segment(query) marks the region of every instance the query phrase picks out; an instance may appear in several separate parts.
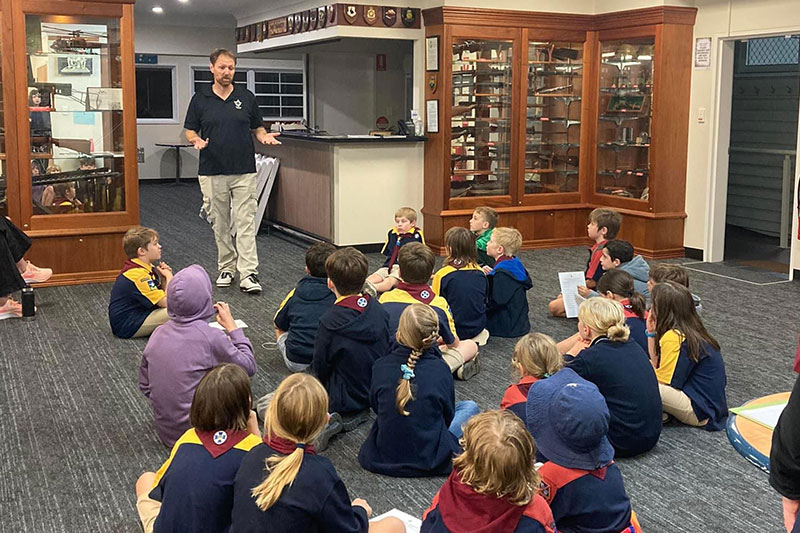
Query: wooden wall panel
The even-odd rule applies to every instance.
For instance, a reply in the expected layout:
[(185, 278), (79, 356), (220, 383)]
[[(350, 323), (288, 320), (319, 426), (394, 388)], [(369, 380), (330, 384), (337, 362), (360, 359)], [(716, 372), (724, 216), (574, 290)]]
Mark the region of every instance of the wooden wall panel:
[(26, 257), (34, 263), (52, 268), (54, 275), (46, 285), (57, 285), (92, 282), (113, 281), (126, 259), (122, 246), (122, 235), (118, 233), (104, 234), (44, 237), (34, 238), (32, 247)]

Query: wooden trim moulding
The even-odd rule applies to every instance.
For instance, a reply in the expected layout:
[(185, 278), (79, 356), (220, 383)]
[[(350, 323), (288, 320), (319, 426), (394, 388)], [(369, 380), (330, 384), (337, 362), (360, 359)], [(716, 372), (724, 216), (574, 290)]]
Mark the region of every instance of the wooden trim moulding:
[(648, 8), (613, 12), (595, 15), (507, 10), (489, 10), (478, 8), (451, 6), (443, 6), (422, 11), (426, 26), (446, 24), (512, 27), (525, 27), (533, 29), (560, 28), (583, 29), (587, 31), (597, 31), (660, 24), (669, 24), (694, 25), (698, 8), (670, 6), (657, 6)]
[[(494, 207), (500, 213), (510, 213), (531, 212), (554, 211), (588, 209), (593, 209), (599, 207), (608, 207), (607, 204), (599, 203), (579, 203), (575, 204), (560, 204)], [(624, 215), (629, 216), (656, 220), (665, 219), (683, 219), (687, 218), (686, 212), (665, 212), (655, 213), (615, 207), (614, 209)], [(444, 218), (468, 216), (472, 214), (473, 209), (453, 209), (440, 211), (429, 209), (423, 207), (421, 211), (424, 215)]]
[(75, 285), (93, 283), (98, 283), (113, 282), (119, 274), (119, 269), (113, 270), (97, 271), (74, 273), (54, 274), (46, 283), (37, 283), (36, 288), (42, 287)]

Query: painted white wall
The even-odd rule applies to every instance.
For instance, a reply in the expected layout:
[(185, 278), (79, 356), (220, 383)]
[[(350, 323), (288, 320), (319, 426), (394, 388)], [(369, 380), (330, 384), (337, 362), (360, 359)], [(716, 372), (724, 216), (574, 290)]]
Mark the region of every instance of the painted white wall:
[[(202, 28), (194, 27), (136, 24), (135, 53), (153, 53), (158, 55), (158, 65), (175, 67), (175, 90), (178, 114), (177, 120), (167, 122), (138, 124), (138, 147), (144, 148), (145, 160), (139, 164), (139, 179), (173, 178), (175, 174), (175, 161), (174, 150), (155, 146), (156, 143), (185, 143), (182, 124), (193, 92), (192, 81), (192, 68), (208, 68), (208, 54), (214, 49), (220, 47), (235, 49), (234, 27), (232, 22), (230, 26)], [(268, 68), (278, 61), (289, 60), (295, 63), (303, 61), (303, 54), (284, 52), (268, 59), (248, 54), (240, 56), (237, 63), (240, 68)], [(182, 177), (196, 177), (199, 163), (197, 152), (190, 148), (182, 150)]]
[[(379, 39), (342, 39), (342, 40), (294, 48), (292, 52), (308, 55), (309, 95), (309, 124), (336, 134), (364, 134), (375, 127), (378, 116), (386, 116), (392, 126), (399, 119), (408, 118), (405, 90), (406, 74), (410, 75), (413, 67), (413, 45), (412, 41)], [(386, 71), (376, 71), (376, 54), (386, 54)], [(285, 51), (263, 53), (260, 57), (272, 59)]]
[[(731, 86), (733, 58), (733, 46), (729, 39), (800, 33), (800, 9), (796, 0), (695, 0), (698, 11), (694, 37), (712, 37), (712, 68), (703, 70), (694, 68), (692, 75), (690, 103), (691, 107), (689, 133), (686, 208), (687, 216), (684, 238), (684, 246), (704, 250), (707, 260), (721, 261), (727, 188), (727, 171)], [(792, 267), (800, 270), (800, 254), (794, 253)], [(706, 109), (706, 123), (698, 123), (699, 109)], [(800, 246), (794, 232), (793, 248)], [(712, 235), (712, 230), (715, 226), (721, 230)]]

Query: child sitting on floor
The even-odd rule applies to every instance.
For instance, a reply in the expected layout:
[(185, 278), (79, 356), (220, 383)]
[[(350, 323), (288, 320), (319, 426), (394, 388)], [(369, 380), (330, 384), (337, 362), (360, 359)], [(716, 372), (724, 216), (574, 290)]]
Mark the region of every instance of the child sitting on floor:
[(715, 431), (724, 429), (728, 411), (725, 390), (727, 380), (724, 362), (720, 353), (720, 344), (708, 332), (696, 312), (690, 291), (676, 282), (668, 281), (654, 284), (651, 310), (647, 320), (647, 331), (650, 359), (656, 371), (664, 412), (676, 418), (682, 423)]
[(541, 494), (549, 503), (559, 532), (574, 533), (588, 531), (610, 533), (642, 533), (625, 490), (622, 475), (614, 460), (614, 450), (606, 437), (609, 421), (609, 412), (604, 398), (596, 386), (580, 377), (572, 369), (564, 368), (548, 379), (538, 381), (531, 386), (527, 402), (527, 426), (533, 437), (538, 450), (547, 460), (539, 469)]
[(389, 518), (373, 523), (368, 522), (371, 509), (365, 500), (357, 499), (351, 501), (343, 482), (328, 459), (317, 455), (312, 444), (328, 422), (328, 394), (315, 378), (307, 374), (292, 374), (279, 385), (267, 410), (263, 442), (252, 448), (244, 458), (235, 479), (231, 530), (237, 532), (311, 533), (325, 531), (403, 533), (405, 526), (397, 518)]
[(615, 457), (631, 457), (649, 451), (658, 441), (661, 431), (661, 401), (656, 378), (645, 351), (634, 341), (629, 339), (629, 331), (626, 325), (622, 306), (614, 300), (605, 298), (593, 298), (584, 301), (579, 307), (578, 318), (578, 332), (588, 346), (569, 362), (568, 366), (580, 376), (596, 385), (605, 398), (610, 414), (608, 439), (615, 450)]
[(334, 302), (336, 296), (328, 289), (325, 266), (327, 258), (337, 249), (332, 244), (323, 242), (312, 245), (305, 253), (305, 268), (306, 274), (289, 293), (280, 305), (274, 317), (275, 332), (278, 348), (288, 369), (292, 372), (305, 371), (311, 364), (316, 333), (322, 316), (330, 309)]
[[(604, 273), (617, 269), (627, 272), (633, 277), (635, 290), (644, 296), (647, 304), (649, 301), (649, 289), (647, 283), (649, 279), (649, 265), (639, 254), (635, 255), (633, 246), (626, 240), (609, 240), (603, 247), (600, 263)], [(583, 298), (600, 296), (599, 291), (589, 289), (583, 286), (578, 288), (579, 293)]]
[[(158, 239), (158, 233), (153, 229), (137, 226), (128, 230), (123, 237), (123, 248), (128, 259), (116, 279), (111, 291), (109, 307), (109, 319), (112, 331), (118, 338), (148, 337), (156, 328), (168, 320), (166, 291), (173, 274), (171, 269), (165, 262), (161, 261), (162, 249)], [(154, 266), (155, 261), (159, 261), (159, 266)]]
[[(190, 410), (195, 389), (202, 378), (214, 366), (224, 363), (233, 363), (242, 367), (250, 377), (256, 373), (256, 364), (251, 343), (235, 322), (228, 305), (222, 301), (212, 305), (212, 291), (210, 278), (201, 265), (191, 265), (177, 273), (167, 288), (170, 320), (155, 331), (148, 341), (142, 356), (139, 372), (139, 388), (150, 401), (154, 414), (156, 430), (162, 442), (171, 448), (177, 439), (190, 427)], [(226, 331), (210, 327), (209, 322), (216, 314), (217, 321)]]
[[(659, 264), (654, 266), (650, 269), (648, 283), (647, 281), (648, 290), (652, 291), (653, 286), (657, 283), (668, 281), (673, 281), (689, 289), (689, 277), (687, 271), (683, 266), (676, 264)], [(700, 297), (691, 292), (694, 307), (698, 314), (702, 314), (702, 303)]]
[(409, 243), (425, 243), (421, 229), (416, 227), (417, 215), (416, 211), (410, 207), (400, 207), (395, 214), (395, 226), (390, 229), (387, 235), (387, 239), (381, 253), (387, 257), (382, 267), (368, 277), (366, 285), (367, 291), (374, 297), (395, 287), (402, 280), (399, 271), (398, 255), (401, 247)]
[(433, 292), (443, 297), (449, 303), (459, 338), (475, 340), (479, 345), (484, 345), (490, 336), (486, 328), (486, 305), (488, 289), (488, 281), (477, 260), (474, 238), (469, 231), (461, 227), (452, 227), (445, 233), (445, 248), (447, 255), (443, 267), (434, 274), (432, 285)]
[(410, 305), (417, 302), (430, 305), (439, 317), (439, 327), (441, 356), (458, 379), (467, 380), (477, 374), (480, 368), (477, 342), (470, 340), (460, 340), (457, 334), (455, 325), (448, 302), (432, 290), (428, 283), (434, 267), (436, 258), (430, 248), (420, 243), (410, 243), (402, 248), (397, 256), (400, 267), (400, 273), (404, 281), (393, 290), (381, 295), (380, 302), (389, 315), (389, 326), (390, 336), (393, 337), (397, 331), (401, 314)]
[(22, 314), (22, 305), (9, 295), (26, 287), (26, 284), (44, 282), (52, 276), (52, 270), (48, 268), (39, 268), (23, 258), (24, 254), (30, 249), (32, 242), (30, 238), (7, 218), (0, 215), (0, 258), (2, 258), (0, 265), (0, 320), (8, 318), (20, 318)]
[[(596, 208), (590, 213), (587, 228), (587, 235), (594, 243), (589, 249), (589, 258), (586, 263), (585, 276), (586, 282), (585, 286), (589, 289), (594, 289), (604, 271), (601, 265), (602, 249), (608, 240), (615, 239), (622, 222), (622, 217), (619, 212), (608, 208)], [(549, 311), (553, 316), (565, 317), (566, 313), (563, 300), (563, 295), (559, 294), (557, 298), (549, 303)]]
[(469, 229), (475, 236), (475, 246), (477, 253), (477, 259), (478, 263), (481, 267), (494, 265), (494, 259), (489, 256), (486, 249), (492, 233), (498, 222), (498, 214), (496, 210), (490, 207), (484, 206), (476, 207), (469, 222)]
[(500, 405), (500, 409), (507, 409), (513, 412), (522, 420), (526, 420), (526, 403), (528, 392), (532, 384), (539, 380), (552, 376), (562, 368), (563, 361), (552, 338), (542, 333), (530, 333), (519, 340), (515, 346), (512, 357), (511, 363), (514, 373), (519, 375), (519, 383), (508, 385)]
[(360, 294), (367, 274), (368, 264), (364, 255), (354, 248), (349, 247), (333, 252), (326, 261), (327, 285), (335, 296), (335, 304), (321, 317), (314, 347), (312, 370), (323, 384), (329, 395), (329, 407), (332, 413), (339, 413), (343, 419), (343, 430), (348, 432), (369, 419), (369, 396), (373, 365), (376, 360), (386, 354), (390, 345), (388, 315), (376, 299)]
[[(620, 269), (613, 269), (603, 274), (597, 284), (597, 294), (616, 301), (622, 305), (626, 323), (630, 331), (630, 337), (642, 347), (646, 354), (649, 350), (647, 341), (645, 320), (646, 316), (646, 306), (644, 296), (634, 290), (634, 278), (628, 273)], [(580, 336), (578, 332), (557, 344), (560, 355), (569, 354), (574, 357), (583, 349), (589, 346)]]
[(526, 293), (532, 286), (531, 278), (521, 261), (516, 256), (522, 244), (522, 237), (519, 231), (513, 228), (499, 227), (492, 232), (492, 236), (487, 246), (487, 252), (495, 260), (494, 267), (483, 267), (489, 280), (489, 297), (487, 307), (487, 328), (491, 336), (506, 337), (517, 337), (527, 334), (530, 330), (529, 309)]
[(453, 454), (460, 452), (458, 439), (462, 434), (462, 425), (479, 410), (473, 401), (455, 402), (453, 379), (449, 368), (443, 361), (435, 345), (439, 336), (439, 317), (429, 305), (412, 304), (403, 311), (394, 343), (389, 354), (374, 363), (370, 398), (371, 406), (377, 417), (358, 455), (359, 462), (363, 468), (372, 472), (398, 477), (417, 477), (442, 475), (451, 472)]
[(190, 419), (192, 427), (185, 432), (175, 445), (168, 459), (156, 473), (146, 471), (136, 482), (137, 508), (144, 532), (228, 531), (231, 524), (231, 514), (234, 498), (234, 479), (246, 452), (260, 443), (260, 435), (255, 414), (251, 409), (250, 380), (238, 365), (224, 364), (211, 369), (198, 384), (191, 407)]
[(522, 421), (507, 412), (494, 410), (476, 415), (465, 424), (463, 440), (464, 451), (453, 460), (453, 472), (435, 496), (430, 507), (424, 514), (421, 533), (442, 533), (468, 531), (485, 532), (554, 533), (555, 525), (551, 511), (538, 489), (540, 480), (535, 468), (536, 446)]

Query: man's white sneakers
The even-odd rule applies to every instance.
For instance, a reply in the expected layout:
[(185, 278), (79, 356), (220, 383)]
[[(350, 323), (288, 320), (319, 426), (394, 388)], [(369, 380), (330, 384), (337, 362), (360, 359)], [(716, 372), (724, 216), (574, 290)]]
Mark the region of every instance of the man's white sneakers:
[(230, 287), (233, 281), (234, 277), (232, 273), (228, 272), (221, 272), (216, 281), (216, 286), (221, 288)]
[(241, 280), (240, 285), (240, 289), (246, 293), (255, 294), (262, 292), (262, 286), (261, 286), (257, 277), (255, 274), (252, 274)]

